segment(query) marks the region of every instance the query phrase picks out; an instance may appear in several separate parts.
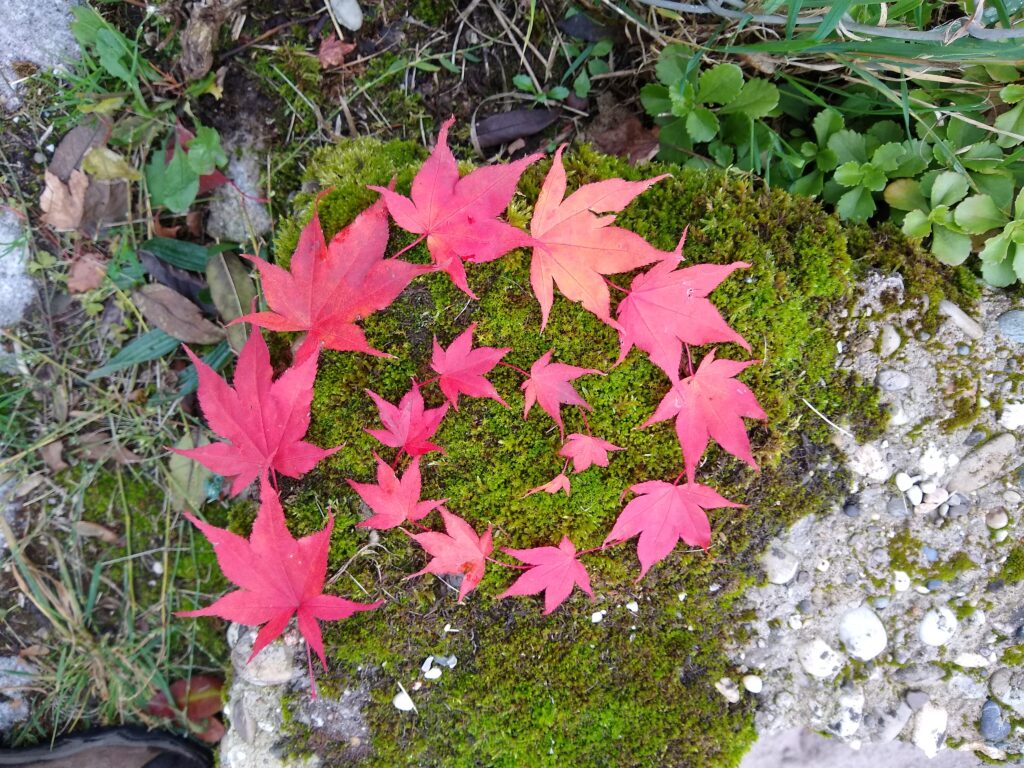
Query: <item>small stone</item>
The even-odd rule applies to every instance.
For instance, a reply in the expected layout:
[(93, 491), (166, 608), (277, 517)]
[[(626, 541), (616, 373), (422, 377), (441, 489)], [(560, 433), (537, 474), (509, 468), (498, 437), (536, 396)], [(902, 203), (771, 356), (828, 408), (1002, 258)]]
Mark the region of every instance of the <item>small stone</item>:
[(849, 686), (844, 686), (838, 699), (839, 711), (836, 734), (845, 741), (849, 741), (859, 729), (863, 719), (863, 712), (865, 697), (862, 689)]
[(993, 535), (993, 541), (997, 543), (1001, 543), (1007, 539), (1009, 535), (1009, 531), (1005, 528), (1000, 530), (995, 531)]
[(763, 681), (758, 675), (750, 674), (743, 677), (742, 680), (743, 687), (749, 692), (755, 694), (759, 694), (763, 688)]
[(925, 753), (929, 758), (934, 758), (944, 743), (945, 735), (948, 722), (948, 714), (946, 710), (929, 702), (924, 705), (915, 716), (913, 732), (913, 743)]
[(889, 392), (901, 391), (908, 388), (911, 383), (911, 379), (909, 375), (904, 372), (893, 369), (883, 369), (878, 374), (876, 378), (877, 385), (884, 391)]
[(988, 699), (984, 704), (981, 711), (979, 731), (985, 740), (991, 742), (1003, 741), (1011, 732), (1011, 724), (1004, 719), (1001, 707), (992, 699)]
[(330, 4), (331, 10), (335, 18), (340, 25), (352, 31), (356, 31), (361, 28), (363, 21), (363, 16), (362, 11), (357, 0), (330, 0)]
[(415, 705), (408, 693), (404, 688), (401, 688), (400, 692), (394, 696), (392, 703), (395, 708), (403, 712), (416, 711)]
[(834, 650), (820, 638), (813, 638), (812, 640), (801, 645), (797, 649), (797, 657), (802, 667), (809, 675), (819, 678), (830, 678), (837, 674), (845, 664), (845, 657)]
[(776, 539), (769, 547), (762, 560), (768, 580), (772, 584), (784, 585), (793, 579), (799, 566), (799, 559)]
[(626, 609), (635, 614), (638, 612), (639, 608), (638, 602), (634, 600), (629, 602), (625, 605)]
[(1004, 528), (1008, 525), (1009, 519), (1007, 513), (1003, 510), (994, 510), (988, 513), (987, 513), (985, 518), (986, 524), (990, 529), (997, 530)]
[(796, 607), (799, 611), (803, 613), (809, 613), (812, 609), (812, 601), (808, 598), (804, 598), (797, 603)]
[(859, 505), (855, 503), (847, 503), (843, 508), (843, 513), (848, 517), (853, 518), (858, 518), (861, 514), (861, 510)]
[(890, 497), (887, 503), (887, 511), (889, 514), (897, 517), (906, 515), (908, 511), (906, 502), (904, 497), (901, 495)]
[(442, 669), (439, 667), (431, 667), (430, 669), (424, 672), (424, 678), (430, 680), (436, 680), (442, 676)]
[(603, 610), (599, 610), (592, 613), (591, 618), (592, 623), (596, 624), (601, 622), (605, 616), (605, 612)]
[(911, 582), (909, 575), (903, 571), (898, 570), (893, 572), (893, 587), (896, 592), (905, 592), (910, 588)]
[(956, 351), (958, 355), (965, 356), (970, 355), (971, 349), (969, 345), (961, 343), (956, 346)]
[(905, 698), (906, 703), (910, 706), (913, 711), (918, 711), (924, 707), (930, 699), (929, 695), (925, 692), (918, 690), (911, 690), (906, 693)]
[(875, 658), (885, 649), (888, 641), (887, 634), (883, 624), (876, 614), (867, 605), (862, 605), (843, 614), (839, 623), (839, 636), (849, 654), (855, 658), (865, 661)]
[(938, 551), (931, 546), (925, 545), (921, 549), (922, 555), (928, 563), (935, 563), (938, 559)]
[(905, 472), (898, 472), (895, 477), (894, 480), (896, 486), (900, 492), (905, 493), (914, 486), (914, 482), (910, 475)]
[(431, 669), (433, 665), (434, 660), (434, 656), (428, 656), (421, 665), (421, 671), (425, 673)]
[(875, 608), (879, 610), (883, 610), (887, 608), (890, 604), (890, 598), (883, 596), (874, 598), (872, 603)]
[(1024, 717), (1024, 673), (1019, 671), (1013, 672), (1006, 667), (1002, 667), (992, 674), (989, 680), (989, 689), (993, 697), (1013, 709), (1016, 714)]
[(830, 566), (830, 560), (822, 558), (817, 561), (816, 565), (816, 569), (820, 572), (827, 572)]
[(963, 668), (970, 669), (984, 668), (989, 666), (989, 661), (983, 655), (976, 653), (965, 652), (957, 655), (952, 663)]
[(968, 493), (978, 490), (992, 482), (1003, 474), (1005, 464), (1016, 453), (1017, 439), (1010, 433), (1003, 433), (977, 447), (962, 460), (952, 472), (945, 485), (951, 492)]
[(949, 492), (943, 488), (937, 488), (934, 490), (926, 493), (924, 497), (923, 502), (927, 504), (931, 504), (940, 505), (946, 502), (950, 497)]
[(943, 606), (927, 611), (920, 624), (918, 630), (919, 639), (927, 645), (938, 647), (944, 645), (952, 638), (956, 631), (958, 623), (956, 617), (948, 607)]
[(901, 343), (901, 338), (899, 333), (894, 326), (890, 324), (886, 324), (881, 328), (879, 353), (881, 357), (888, 357), (897, 351)]
[(800, 570), (797, 575), (796, 579), (797, 583), (802, 585), (807, 584), (810, 580), (810, 575), (808, 571), (804, 570)]
[(1006, 490), (1003, 495), (1003, 499), (1007, 504), (1014, 505), (1019, 504), (1024, 498), (1021, 494), (1013, 490)]
[(855, 474), (865, 476), (878, 482), (883, 482), (889, 478), (893, 470), (892, 466), (886, 461), (878, 447), (869, 443), (860, 446), (852, 452), (848, 460), (848, 468)]
[(964, 439), (964, 445), (970, 447), (974, 447), (983, 441), (985, 437), (985, 433), (980, 430), (974, 430)]
[(1017, 430), (1024, 425), (1024, 402), (1015, 402), (1005, 404), (999, 419), (999, 424), (1006, 429), (1011, 430)]
[(925, 585), (929, 591), (936, 591), (941, 589), (944, 585), (943, 581), (939, 579), (929, 579), (925, 584)]
[(734, 681), (728, 677), (724, 677), (714, 684), (717, 691), (730, 703), (738, 703), (741, 695), (738, 687)]
[(1000, 332), (1008, 339), (1017, 343), (1024, 343), (1024, 310), (1011, 310), (1000, 315), (997, 321)]
[(984, 335), (984, 330), (982, 326), (970, 317), (958, 306), (952, 302), (944, 299), (939, 303), (938, 310), (940, 313), (946, 316), (969, 337), (976, 340), (981, 339)]
[(906, 492), (907, 498), (911, 505), (916, 507), (923, 502), (924, 494), (920, 487), (915, 485)]

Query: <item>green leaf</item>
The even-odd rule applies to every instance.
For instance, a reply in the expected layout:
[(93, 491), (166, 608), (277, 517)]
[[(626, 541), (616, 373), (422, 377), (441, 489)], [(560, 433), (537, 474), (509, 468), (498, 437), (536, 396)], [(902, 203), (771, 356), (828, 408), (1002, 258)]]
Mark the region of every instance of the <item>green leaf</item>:
[(612, 51), (614, 43), (611, 39), (605, 38), (595, 43), (590, 55), (595, 59), (599, 59), (608, 55)]
[(131, 53), (126, 40), (118, 31), (105, 27), (98, 30), (96, 34), (95, 48), (97, 56), (102, 67), (112, 76), (131, 86), (137, 86), (137, 80), (131, 71), (125, 59), (131, 60)]
[(902, 227), (902, 232), (910, 238), (922, 238), (930, 234), (932, 228), (931, 223), (927, 215), (922, 210), (912, 210), (905, 216)]
[(775, 85), (763, 79), (751, 79), (744, 84), (739, 94), (719, 111), (725, 114), (741, 113), (751, 118), (758, 118), (763, 117), (773, 110), (777, 105), (779, 100), (779, 92)]
[(1013, 177), (1007, 172), (987, 173), (973, 174), (972, 179), (979, 192), (990, 196), (999, 208), (1006, 210), (1010, 209), (1013, 201), (1013, 195), (1015, 186)]
[(696, 107), (696, 103), (695, 90), (692, 84), (685, 81), (680, 81), (668, 88), (670, 98), (672, 103), (671, 108), (672, 114), (680, 117), (684, 117)]
[(846, 187), (855, 187), (861, 184), (864, 177), (864, 165), (856, 162), (848, 162), (841, 165), (837, 168), (833, 177), (836, 182)]
[(740, 94), (743, 86), (743, 77), (742, 70), (737, 65), (730, 63), (724, 63), (715, 66), (701, 73), (698, 83), (698, 91), (696, 99), (698, 103), (710, 103), (722, 105), (729, 104)]
[(552, 99), (557, 101), (561, 101), (569, 96), (569, 89), (563, 86), (554, 86), (547, 92), (547, 96)]
[(981, 271), (983, 279), (990, 285), (1001, 288), (1006, 287), (1014, 283), (1017, 279), (1017, 275), (1014, 269), (1014, 263), (1016, 259), (1005, 259), (1005, 260), (994, 262), (983, 262)]
[(963, 148), (974, 144), (984, 139), (988, 134), (984, 129), (951, 116), (946, 129), (946, 139), (948, 143), (954, 145), (955, 149)]
[(817, 143), (819, 147), (824, 147), (831, 136), (844, 128), (845, 124), (843, 116), (835, 110), (830, 108), (826, 108), (817, 114), (813, 120), (812, 125)]
[(1024, 100), (1024, 84), (1012, 84), (1006, 86), (1000, 90), (999, 95), (1000, 99), (1006, 103), (1013, 104)]
[(1014, 272), (1018, 280), (1024, 280), (1024, 248), (1015, 245), (1012, 263)]
[(871, 164), (880, 169), (887, 172), (895, 170), (904, 158), (907, 152), (907, 148), (898, 143), (886, 143), (878, 147), (872, 154)]
[(979, 253), (979, 257), (984, 263), (991, 264), (1000, 263), (1007, 259), (1008, 250), (1012, 242), (1010, 235), (1005, 229), (1003, 232), (988, 239)]
[(918, 140), (907, 140), (900, 145), (904, 148), (903, 157), (897, 166), (889, 172), (890, 178), (899, 178), (916, 177), (929, 166), (929, 148), (927, 144)]
[(709, 142), (717, 135), (719, 128), (719, 121), (713, 112), (706, 108), (699, 107), (688, 114), (686, 118), (686, 128), (694, 142)]
[[(1024, 102), (1020, 102), (1010, 110), (996, 117), (993, 125), (998, 129), (1012, 133), (1018, 136), (1024, 135)], [(1000, 135), (996, 138), (996, 143), (1003, 148), (1007, 148), (1021, 143), (1021, 139), (1012, 136)]]
[(196, 272), (205, 272), (209, 259), (209, 252), (206, 247), (189, 242), (168, 238), (159, 237), (147, 240), (140, 244), (139, 249), (147, 251), (159, 259), (172, 266)]
[(821, 193), (823, 186), (824, 174), (819, 170), (815, 170), (797, 179), (790, 184), (789, 191), (794, 194), (804, 195), (811, 197), (815, 197)]
[(227, 339), (235, 353), (240, 353), (248, 337), (248, 331), (245, 324), (227, 325), (232, 321), (249, 312), (256, 297), (256, 287), (248, 271), (239, 258), (232, 253), (223, 252), (210, 255), (206, 270), (206, 275), (212, 301), (226, 327)]
[(969, 256), (971, 249), (971, 238), (967, 235), (957, 233), (943, 227), (937, 226), (933, 228), (932, 252), (938, 260), (945, 264), (953, 266), (962, 264)]
[(988, 195), (972, 195), (961, 202), (955, 210), (954, 217), (956, 224), (969, 234), (983, 234), (993, 229), (1000, 228), (1008, 221), (1007, 217), (996, 205)]
[(933, 208), (942, 205), (952, 205), (964, 198), (969, 190), (969, 183), (967, 177), (955, 172), (947, 171), (941, 173), (936, 176), (931, 189), (931, 201)]
[(578, 75), (574, 78), (573, 85), (573, 91), (578, 98), (584, 99), (589, 95), (591, 88), (591, 82), (586, 70), (581, 70)]
[(720, 141), (714, 141), (708, 147), (708, 153), (720, 167), (728, 167), (734, 162), (734, 151), (732, 147)]
[(870, 127), (867, 129), (866, 134), (878, 140), (879, 144), (892, 143), (900, 144), (904, 139), (905, 135), (903, 129), (895, 122), (891, 120), (881, 120), (872, 123)]
[(1016, 219), (1024, 219), (1024, 188), (1022, 188), (1015, 199), (1014, 206), (1014, 215)]
[(835, 209), (841, 220), (859, 222), (865, 222), (874, 212), (876, 207), (871, 192), (861, 187), (857, 187), (841, 195)]
[(533, 83), (533, 82), (529, 76), (523, 73), (521, 73), (514, 76), (512, 80), (514, 86), (520, 90), (529, 93), (537, 93)]
[(1004, 157), (1003, 152), (995, 142), (985, 141), (974, 144), (958, 155), (959, 162), (967, 169), (984, 173), (990, 173), (996, 171), (1003, 165)]
[(672, 102), (670, 98), (668, 89), (664, 86), (656, 84), (647, 84), (640, 90), (640, 99), (644, 108), (649, 115), (656, 117), (669, 114), (671, 113)]
[(671, 86), (686, 77), (689, 67), (689, 62), (693, 54), (689, 48), (676, 44), (665, 46), (660, 55), (655, 67), (655, 72), (658, 80), (665, 86)]
[(189, 166), (185, 152), (180, 146), (176, 146), (169, 164), (164, 162), (164, 152), (161, 148), (154, 151), (145, 171), (147, 185), (154, 205), (166, 207), (174, 213), (185, 213), (198, 195), (199, 183), (199, 175)]
[(211, 174), (216, 168), (224, 166), (228, 160), (227, 156), (222, 148), (219, 134), (214, 128), (206, 126), (199, 126), (196, 131), (195, 137), (188, 142), (188, 151), (186, 156), (191, 169), (200, 176)]
[(100, 29), (109, 28), (109, 24), (97, 13), (92, 8), (72, 6), (70, 10), (74, 17), (74, 21), (70, 25), (73, 36), (82, 47), (95, 45), (97, 36)]
[(929, 207), (920, 187), (919, 182), (913, 179), (899, 179), (889, 183), (884, 192), (884, 199), (891, 208), (904, 211), (925, 210)]
[(836, 155), (838, 162), (842, 163), (853, 162), (864, 163), (868, 161), (868, 157), (866, 145), (866, 140), (864, 135), (848, 129), (844, 129), (833, 134), (827, 142), (828, 146)]
[(154, 329), (133, 340), (125, 346), (107, 363), (91, 372), (86, 376), (87, 380), (91, 381), (140, 363), (160, 358), (177, 349), (181, 345), (178, 340), (159, 329)]
[(815, 30), (812, 39), (816, 41), (823, 41), (834, 31), (844, 15), (854, 3), (854, 0), (840, 0), (836, 2), (827, 3), (828, 10), (819, 26)]

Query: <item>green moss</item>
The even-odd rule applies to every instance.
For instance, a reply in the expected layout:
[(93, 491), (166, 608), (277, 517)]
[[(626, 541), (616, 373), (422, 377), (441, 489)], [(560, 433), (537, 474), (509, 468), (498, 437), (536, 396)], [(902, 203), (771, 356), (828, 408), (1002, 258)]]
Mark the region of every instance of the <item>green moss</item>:
[(936, 563), (932, 568), (930, 572), (930, 577), (946, 581), (951, 581), (962, 573), (974, 569), (976, 565), (965, 552), (959, 551), (946, 560)]
[(1019, 667), (1024, 665), (1024, 645), (1016, 645), (1004, 651), (1001, 658), (1002, 663), (1007, 666), (1014, 667)]
[(1017, 545), (1009, 553), (1003, 565), (1000, 575), (1007, 583), (1016, 583), (1024, 580), (1024, 545)]
[[(354, 529), (360, 502), (343, 480), (371, 481), (376, 442), (362, 430), (378, 421), (365, 386), (396, 402), (413, 378), (428, 380), (432, 336), (447, 344), (472, 321), (480, 345), (512, 347), (506, 361), (525, 368), (550, 349), (557, 360), (608, 371), (578, 380), (580, 392), (593, 406), (590, 429), (623, 448), (607, 467), (572, 476), (572, 497), (523, 494), (561, 471), (559, 437), (550, 419), (536, 409), (523, 421), (519, 373), (499, 367), (489, 376), (512, 408), (487, 400), (463, 400), (441, 425), (435, 440), (447, 450), (423, 461), (423, 498), (441, 498), (479, 530), (492, 526), (498, 547), (550, 544), (567, 533), (580, 549), (600, 545), (622, 507), (622, 493), (637, 481), (676, 477), (682, 460), (671, 423), (638, 430), (668, 388), (667, 378), (635, 350), (615, 368), (617, 334), (576, 305), (558, 297), (545, 333), (529, 283), (528, 251), (469, 268), (469, 280), (480, 301), (469, 301), (442, 273), (421, 277), (387, 310), (362, 321), (370, 343), (396, 359), (325, 352), (316, 386), (310, 437), (320, 445), (346, 445), (301, 482), (284, 489), (290, 525), (296, 534), (319, 529), (328, 505), (338, 517), (330, 554), (332, 567), (345, 567), (337, 587), (349, 595), (387, 596), (387, 603), (372, 614), (325, 626), (325, 638), (339, 686), (358, 678), (371, 687), (372, 765), (519, 766), (733, 766), (753, 739), (751, 700), (729, 706), (712, 686), (730, 668), (722, 646), (743, 620), (735, 599), (760, 577), (757, 559), (769, 537), (794, 520), (844, 498), (849, 482), (831, 442), (831, 428), (806, 405), (866, 436), (877, 435), (886, 419), (874, 389), (835, 371), (836, 348), (827, 321), (849, 298), (853, 271), (843, 227), (812, 204), (745, 179), (656, 165), (639, 170), (581, 147), (565, 158), (570, 187), (609, 177), (635, 179), (672, 172), (619, 215), (618, 223), (671, 250), (685, 224), (690, 226), (685, 254), (689, 263), (747, 261), (751, 268), (728, 279), (712, 296), (728, 322), (748, 339), (763, 362), (742, 374), (768, 414), (767, 422), (749, 424), (760, 475), (712, 447), (700, 470), (700, 479), (749, 507), (712, 513), (713, 544), (709, 554), (678, 549), (640, 581), (633, 542), (587, 559), (604, 621), (591, 623), (592, 604), (578, 593), (550, 617), (541, 617), (537, 599), (494, 600), (514, 574), (494, 566), (464, 605), (456, 605), (451, 588), (435, 577), (403, 579), (424, 566), (423, 553), (400, 533), (384, 532), (375, 546), (368, 531)], [(405, 193), (424, 153), (416, 146), (358, 140), (320, 151), (309, 164), (309, 188), (334, 188), (320, 200), (320, 215), (328, 238), (374, 198), (364, 187), (397, 178), (397, 189)], [(401, 714), (389, 704), (399, 682), (409, 687), (426, 655), (457, 655), (458, 667), (414, 693), (419, 715)], [(527, 219), (548, 165), (544, 161), (526, 172), (508, 216), (519, 223)], [(286, 263), (315, 196), (310, 192), (296, 198), (297, 217), (278, 229), (275, 257)], [(577, 411), (562, 410), (569, 432), (586, 428)], [(393, 229), (392, 252), (413, 241), (410, 235)], [(421, 244), (402, 257), (425, 262), (429, 258)], [(742, 349), (723, 344), (719, 355), (745, 359)], [(442, 404), (438, 391), (425, 388), (428, 408)], [(642, 606), (635, 617), (622, 606), (633, 598)]]
[(914, 537), (908, 528), (903, 528), (889, 541), (888, 550), (891, 567), (895, 570), (901, 570), (909, 575), (919, 571), (918, 558), (923, 543)]

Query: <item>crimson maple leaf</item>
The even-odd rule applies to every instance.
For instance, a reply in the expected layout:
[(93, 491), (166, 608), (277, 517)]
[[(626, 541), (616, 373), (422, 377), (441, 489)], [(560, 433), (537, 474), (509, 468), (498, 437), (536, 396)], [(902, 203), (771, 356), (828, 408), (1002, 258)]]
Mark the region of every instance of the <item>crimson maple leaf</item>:
[(463, 576), (459, 592), (459, 602), (463, 600), (468, 593), (477, 586), (484, 575), (486, 560), (493, 550), (491, 526), (483, 535), (478, 536), (470, 525), (460, 517), (442, 508), (441, 513), (447, 533), (429, 532), (413, 535), (413, 539), (434, 558), (425, 567), (406, 578), (411, 578), (427, 573), (442, 574), (459, 574)]
[(515, 248), (531, 245), (533, 241), (526, 233), (498, 218), (507, 208), (524, 169), (541, 157), (540, 152), (511, 163), (480, 167), (460, 179), (457, 163), (447, 144), (448, 131), (455, 119), (450, 117), (442, 126), (434, 149), (413, 180), (410, 199), (378, 185), (369, 188), (379, 192), (396, 223), (406, 231), (426, 237), (428, 250), (439, 269), (448, 273), (457, 287), (475, 298), (468, 286), (463, 262), (486, 262), (496, 259)]
[(577, 585), (593, 599), (593, 595), (587, 571), (577, 558), (576, 548), (568, 537), (565, 535), (557, 547), (547, 546), (528, 549), (518, 549), (504, 548), (504, 552), (517, 558), (530, 566), (499, 598), (503, 598), (511, 596), (536, 594), (543, 591), (545, 595), (545, 606), (544, 615), (549, 614), (563, 602)]
[(369, 518), (357, 524), (357, 527), (368, 527), (378, 529), (389, 529), (408, 521), (420, 520), (433, 510), (443, 504), (445, 500), (420, 500), (421, 490), (420, 456), (415, 456), (400, 480), (395, 471), (375, 454), (377, 462), (377, 484), (364, 484), (348, 479), (348, 483), (375, 514)]
[(605, 545), (618, 543), (639, 535), (637, 550), (641, 566), (641, 579), (652, 565), (665, 558), (674, 548), (680, 539), (692, 546), (698, 546), (706, 550), (710, 546), (711, 530), (705, 510), (724, 507), (741, 508), (745, 506), (727, 500), (710, 487), (695, 483), (677, 485), (662, 481), (648, 481), (632, 486), (631, 491), (638, 495), (625, 506), (605, 541)]
[(602, 467), (607, 467), (609, 463), (608, 452), (623, 450), (609, 442), (591, 435), (577, 434), (569, 434), (558, 455), (574, 460), (574, 473), (579, 473), (594, 465)]
[(323, 593), (333, 516), (329, 514), (326, 528), (296, 541), (288, 531), (278, 495), (272, 488), (264, 487), (261, 504), (248, 540), (231, 532), (208, 524), (186, 512), (186, 516), (213, 545), (216, 558), (225, 577), (239, 588), (225, 595), (210, 605), (197, 610), (178, 612), (178, 616), (192, 617), (215, 616), (250, 626), (263, 625), (257, 634), (249, 661), (282, 633), (293, 616), (297, 616), (298, 628), (306, 642), (327, 668), (319, 622), (346, 619), (355, 612), (374, 609), (382, 603), (363, 604)]
[(576, 391), (570, 381), (585, 375), (590, 374), (604, 375), (602, 371), (559, 363), (551, 363), (552, 350), (540, 357), (531, 367), (530, 376), (520, 387), (525, 392), (524, 420), (535, 402), (559, 425), (560, 434), (564, 434), (564, 427), (560, 413), (560, 404), (575, 405), (587, 410), (593, 409)]
[(423, 399), (418, 385), (414, 384), (396, 406), (370, 390), (366, 390), (377, 406), (384, 430), (364, 430), (385, 445), (403, 450), (411, 456), (418, 456), (434, 451), (444, 452), (441, 447), (429, 441), (447, 412), (449, 404), (433, 409), (425, 409)]
[(566, 298), (579, 302), (603, 321), (615, 327), (616, 323), (610, 318), (610, 296), (604, 276), (633, 270), (671, 255), (652, 246), (637, 234), (611, 225), (615, 219), (614, 215), (597, 215), (621, 211), (631, 200), (668, 174), (637, 182), (612, 179), (584, 185), (563, 200), (566, 189), (566, 175), (562, 160), (564, 145), (557, 150), (538, 197), (531, 222), (531, 235), (540, 245), (534, 246), (531, 267), (531, 285), (542, 310), (542, 329), (546, 326), (553, 300), (553, 281)]
[(447, 350), (442, 348), (435, 337), (433, 345), (432, 369), (439, 374), (438, 382), (441, 390), (457, 411), (459, 393), (472, 397), (493, 399), (507, 407), (507, 405), (484, 375), (493, 369), (510, 348), (500, 348), (484, 347), (472, 348), (473, 333), (477, 324), (472, 324), (450, 344)]
[(185, 348), (198, 373), (198, 398), (208, 424), (213, 431), (228, 441), (210, 444), (187, 450), (171, 448), (177, 453), (194, 459), (218, 474), (233, 479), (229, 493), (236, 496), (255, 479), (259, 478), (265, 491), (271, 470), (297, 479), (342, 446), (325, 450), (302, 440), (308, 428), (314, 381), (317, 370), (317, 354), (289, 368), (274, 382), (268, 347), (259, 331), (251, 333), (239, 356), (231, 386), (189, 349)]
[(757, 469), (757, 465), (752, 456), (743, 417), (765, 419), (766, 415), (748, 387), (734, 378), (740, 372), (757, 361), (715, 360), (716, 349), (712, 349), (702, 360), (696, 372), (673, 385), (653, 414), (641, 427), (676, 417), (676, 430), (684, 458), (688, 482), (694, 482), (696, 465), (712, 437), (726, 451)]
[(322, 342), (327, 348), (342, 351), (357, 351), (379, 356), (391, 356), (370, 347), (363, 331), (355, 321), (390, 305), (414, 277), (429, 271), (429, 267), (411, 264), (398, 259), (384, 259), (388, 235), (388, 218), (383, 204), (378, 202), (358, 215), (352, 223), (337, 233), (328, 246), (325, 242), (317, 210), (303, 230), (290, 262), (290, 271), (256, 257), (244, 256), (259, 269), (264, 294), (272, 311), (255, 312), (238, 318), (235, 323), (246, 321), (274, 331), (308, 331), (307, 335), (296, 356), (300, 361)]
[(750, 267), (747, 263), (737, 262), (727, 265), (703, 264), (676, 270), (678, 260), (669, 258), (660, 262), (648, 271), (634, 278), (629, 294), (618, 304), (617, 317), (620, 328), (620, 352), (617, 364), (623, 361), (634, 344), (648, 354), (652, 362), (664, 371), (674, 383), (678, 381), (682, 344), (699, 345), (718, 342), (735, 342), (749, 351), (751, 346), (726, 323), (717, 309), (707, 298), (708, 294), (736, 269)]
[(569, 479), (564, 473), (560, 473), (551, 480), (544, 484), (531, 489), (523, 496), (525, 497), (540, 492), (554, 494), (560, 491), (564, 491), (567, 496), (571, 495), (571, 485)]

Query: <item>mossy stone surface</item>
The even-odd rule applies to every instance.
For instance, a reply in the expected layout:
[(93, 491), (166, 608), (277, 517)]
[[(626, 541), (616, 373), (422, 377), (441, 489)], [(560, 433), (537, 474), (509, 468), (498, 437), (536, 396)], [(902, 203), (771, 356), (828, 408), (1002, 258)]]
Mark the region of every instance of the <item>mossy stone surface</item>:
[[(519, 373), (499, 367), (489, 376), (512, 408), (487, 400), (462, 400), (442, 424), (435, 438), (447, 451), (423, 457), (423, 498), (448, 498), (447, 505), (481, 531), (491, 524), (498, 548), (554, 544), (566, 533), (580, 549), (600, 545), (623, 505), (623, 493), (637, 481), (675, 478), (683, 466), (672, 423), (638, 429), (668, 389), (668, 379), (636, 350), (617, 368), (617, 333), (577, 306), (557, 296), (548, 327), (541, 333), (539, 307), (529, 288), (530, 253), (522, 250), (467, 271), (478, 302), (460, 293), (442, 273), (418, 278), (390, 308), (363, 321), (371, 345), (396, 355), (390, 360), (349, 353), (323, 353), (315, 392), (310, 438), (321, 445), (346, 445), (299, 483), (282, 488), (290, 525), (297, 534), (321, 528), (328, 505), (337, 515), (330, 561), (337, 591), (353, 597), (384, 597), (388, 603), (373, 613), (324, 627), (331, 671), (322, 677), (323, 692), (364, 683), (374, 690), (367, 713), (374, 741), (369, 765), (519, 766), (735, 766), (754, 737), (751, 698), (730, 706), (713, 686), (730, 669), (722, 645), (741, 625), (736, 597), (761, 575), (756, 560), (767, 538), (798, 517), (825, 509), (844, 495), (848, 482), (830, 442), (830, 428), (803, 402), (862, 433), (874, 433), (885, 420), (871, 389), (837, 374), (830, 318), (850, 296), (852, 267), (844, 229), (818, 206), (749, 180), (658, 165), (637, 169), (582, 147), (566, 156), (570, 188), (603, 178), (636, 179), (671, 172), (624, 211), (616, 222), (670, 251), (687, 225), (686, 263), (746, 261), (753, 267), (734, 274), (711, 296), (728, 322), (749, 340), (762, 363), (741, 374), (768, 414), (767, 422), (748, 422), (760, 474), (712, 447), (697, 477), (747, 508), (712, 511), (713, 543), (707, 554), (680, 546), (640, 582), (634, 542), (586, 558), (598, 602), (577, 593), (548, 618), (536, 598), (494, 600), (516, 573), (493, 565), (464, 605), (457, 605), (453, 588), (434, 576), (404, 579), (424, 566), (425, 555), (400, 532), (372, 533), (352, 526), (360, 517), (359, 501), (344, 480), (373, 481), (373, 451), (393, 456), (362, 430), (377, 425), (376, 409), (363, 390), (368, 387), (394, 402), (409, 388), (411, 378), (428, 380), (432, 337), (446, 345), (473, 321), (479, 345), (512, 347), (506, 361), (527, 369), (541, 354), (554, 349), (554, 360), (608, 371), (578, 380), (578, 389), (594, 408), (588, 423), (595, 434), (622, 447), (608, 466), (572, 476), (572, 496), (523, 495), (562, 470), (557, 427), (536, 407), (524, 422)], [(311, 186), (333, 189), (320, 201), (320, 215), (328, 238), (375, 198), (364, 186), (395, 180), (404, 193), (424, 153), (414, 145), (361, 140), (322, 150), (309, 165)], [(401, 713), (390, 704), (399, 682), (411, 689), (426, 655), (454, 655), (459, 665), (413, 693), (419, 714)], [(526, 172), (508, 215), (511, 222), (525, 223), (548, 165), (546, 160)], [(275, 257), (285, 264), (316, 195), (299, 195), (296, 218), (278, 229)], [(585, 430), (578, 412), (563, 410), (568, 432)], [(748, 358), (740, 347), (722, 344), (718, 357)], [(412, 236), (393, 229), (392, 253), (412, 241)], [(431, 385), (424, 390), (428, 406), (441, 405), (440, 393)], [(419, 245), (402, 258), (426, 262), (429, 256)], [(298, 730), (290, 743), (297, 752), (307, 748)], [(608, 611), (598, 624), (590, 619), (597, 609)], [(640, 605), (636, 615), (623, 606), (633, 599)]]

